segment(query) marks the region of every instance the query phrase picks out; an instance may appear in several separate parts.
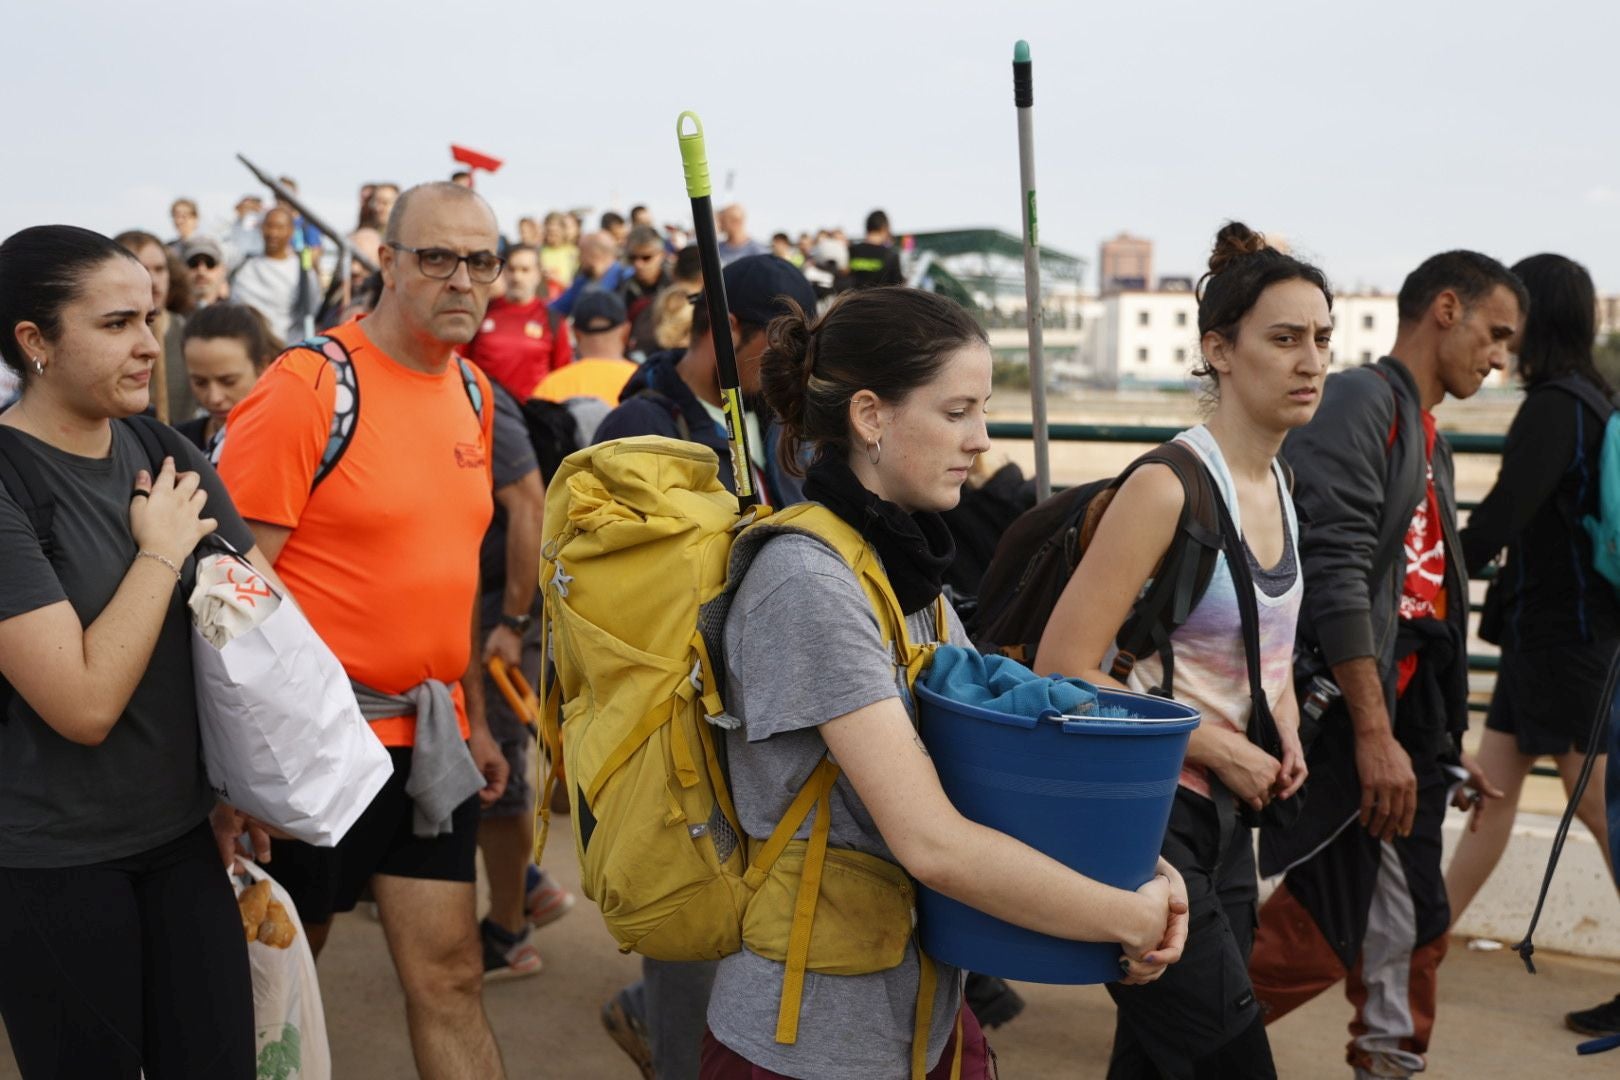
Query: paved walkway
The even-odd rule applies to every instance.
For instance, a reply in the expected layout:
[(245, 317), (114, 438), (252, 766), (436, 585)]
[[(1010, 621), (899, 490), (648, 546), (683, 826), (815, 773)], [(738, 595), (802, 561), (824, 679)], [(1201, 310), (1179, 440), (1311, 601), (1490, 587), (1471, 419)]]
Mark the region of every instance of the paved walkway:
[[(1429, 1076), (1440, 1080), (1485, 1080), (1556, 1077), (1562, 1080), (1620, 1076), (1620, 1050), (1581, 1059), (1573, 1052), (1578, 1037), (1562, 1029), (1562, 1012), (1595, 1004), (1620, 991), (1620, 963), (1537, 954), (1539, 975), (1531, 978), (1511, 951), (1472, 952), (1458, 939), (1441, 972), (1442, 1005)], [(584, 899), (572, 913), (539, 936), (548, 967), (538, 977), (490, 986), (485, 997), (512, 1078), (637, 1080), (637, 1072), (602, 1032), (596, 1014), (601, 1002), (638, 972), (638, 960), (618, 954), (593, 908)], [(404, 1025), (402, 1001), (378, 925), (362, 915), (341, 917), (321, 964), (336, 1080), (396, 1080), (414, 1075)], [(1020, 1018), (991, 1036), (1007, 1078), (1103, 1078), (1113, 1024), (1111, 1003), (1102, 988), (1021, 986), (1030, 1006)], [(1346, 1077), (1342, 1054), (1348, 1010), (1341, 994), (1333, 991), (1273, 1027), (1272, 1038), (1282, 1078)], [(577, 875), (564, 832), (554, 853), (558, 876), (572, 883)], [(0, 1038), (0, 1080), (13, 1080), (18, 1073)]]

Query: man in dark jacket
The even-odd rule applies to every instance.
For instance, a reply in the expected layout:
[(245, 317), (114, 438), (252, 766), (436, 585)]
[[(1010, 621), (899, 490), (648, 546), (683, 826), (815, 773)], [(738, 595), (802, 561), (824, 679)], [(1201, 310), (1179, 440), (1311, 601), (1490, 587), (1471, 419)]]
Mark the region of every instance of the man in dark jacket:
[[(623, 389), (619, 406), (601, 422), (594, 441), (653, 434), (692, 441), (713, 448), (720, 460), (720, 481), (729, 489), (736, 490), (722, 409), (714, 345), (704, 299), (695, 303), (689, 349), (654, 353)], [(788, 311), (786, 300), (796, 301), (807, 314), (815, 312), (814, 292), (802, 273), (785, 261), (769, 254), (742, 257), (724, 268), (723, 277), (731, 314), (731, 330), (744, 399), (757, 397), (760, 389), (759, 359), (766, 346), (765, 329), (770, 320)], [(772, 505), (783, 506), (776, 468), (760, 418), (745, 409), (756, 483)]]
[[(642, 435), (658, 435), (695, 442), (714, 450), (719, 460), (719, 480), (735, 492), (735, 474), (722, 410), (714, 343), (705, 302), (700, 298), (695, 307), (689, 349), (654, 353), (626, 385), (618, 405), (597, 427), (595, 442)], [(708, 998), (716, 966), (714, 962), (680, 963), (643, 959), (643, 980), (619, 992), (602, 1008), (602, 1021), (612, 1038), (639, 1064), (644, 1076), (667, 1080), (697, 1080)], [(728, 264), (722, 271), (741, 387), (746, 398), (757, 395), (760, 388), (759, 360), (766, 346), (765, 327), (772, 319), (789, 311), (787, 301), (793, 300), (807, 313), (815, 312), (815, 293), (801, 271), (774, 255), (751, 255)], [(753, 411), (744, 410), (756, 487), (769, 504), (780, 507), (785, 493), (775, 481), (779, 471)]]
[(1493, 369), (1502, 369), (1528, 301), (1522, 284), (1496, 260), (1473, 252), (1453, 251), (1430, 258), (1407, 278), (1398, 297), (1399, 326), (1392, 356), (1328, 378), (1316, 419), (1289, 437), (1283, 451), (1296, 476), (1295, 499), (1307, 527), (1300, 545), (1306, 584), (1299, 636), (1303, 664), (1316, 670), (1299, 692), (1307, 730), (1316, 712), (1321, 732), (1310, 754), (1310, 791), (1298, 827), (1262, 833), (1262, 874), (1289, 873), (1262, 910), (1251, 965), (1254, 990), (1272, 1022), (1342, 979), (1356, 1012), (1347, 1057), (1357, 1077), (1405, 1077), (1422, 1070), (1435, 1016), (1437, 967), (1445, 951), (1450, 916), (1441, 869), (1441, 829), (1449, 786), (1466, 779), (1458, 803), (1495, 791), (1459, 745), (1467, 723), (1467, 584), (1457, 531), (1453, 465), (1448, 444), (1437, 433), (1432, 411), (1446, 396), (1471, 397)]

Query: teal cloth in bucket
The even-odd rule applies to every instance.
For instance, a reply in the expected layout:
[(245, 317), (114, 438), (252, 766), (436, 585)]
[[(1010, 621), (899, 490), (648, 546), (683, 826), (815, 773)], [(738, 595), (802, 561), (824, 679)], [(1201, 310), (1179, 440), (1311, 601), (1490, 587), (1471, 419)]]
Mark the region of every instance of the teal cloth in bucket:
[[(1154, 874), (1189, 737), (1200, 720), (1197, 711), (1175, 701), (1059, 678), (1040, 678), (1014, 662), (942, 646), (927, 676), (916, 681), (918, 731), (947, 797), (962, 817), (1015, 838), (1091, 879), (1124, 890), (1134, 890)], [(1118, 980), (1119, 945), (1050, 937), (977, 910), (921, 885), (917, 893), (920, 945), (936, 961), (1018, 981), (1079, 984)]]
[(1099, 705), (1097, 687), (1082, 680), (1057, 676), (1041, 677), (1014, 659), (998, 655), (986, 655), (959, 646), (940, 646), (923, 680), (928, 689), (950, 700), (998, 712), (1027, 717), (1059, 716), (1131, 719), (1131, 710), (1115, 705)]

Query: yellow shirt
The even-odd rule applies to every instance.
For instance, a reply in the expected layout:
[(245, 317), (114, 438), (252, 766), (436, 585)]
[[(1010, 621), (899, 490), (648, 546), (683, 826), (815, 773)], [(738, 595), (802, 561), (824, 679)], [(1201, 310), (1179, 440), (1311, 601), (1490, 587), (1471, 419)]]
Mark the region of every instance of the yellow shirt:
[(623, 388), (637, 369), (637, 365), (630, 360), (613, 359), (583, 358), (556, 370), (546, 376), (536, 388), (532, 396), (560, 403), (573, 397), (592, 396), (599, 398), (611, 407), (617, 405)]
[(566, 286), (574, 280), (579, 268), (579, 255), (578, 248), (572, 244), (553, 247), (541, 247), (539, 255), (540, 267), (545, 278)]

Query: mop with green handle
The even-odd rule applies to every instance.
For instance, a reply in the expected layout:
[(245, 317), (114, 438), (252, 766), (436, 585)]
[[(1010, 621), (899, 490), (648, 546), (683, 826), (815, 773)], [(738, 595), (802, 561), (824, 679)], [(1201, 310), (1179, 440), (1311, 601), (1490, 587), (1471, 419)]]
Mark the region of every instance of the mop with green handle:
[[(739, 377), (730, 327), (729, 311), (721, 269), (711, 196), (711, 185), (702, 125), (695, 112), (685, 111), (677, 119), (677, 132), (685, 173), (686, 189), (691, 201), (696, 242), (698, 249), (728, 437), (739, 504), (744, 509), (759, 504), (759, 496), (754, 484), (742, 406)], [(693, 129), (689, 134), (684, 129), (689, 118)]]

